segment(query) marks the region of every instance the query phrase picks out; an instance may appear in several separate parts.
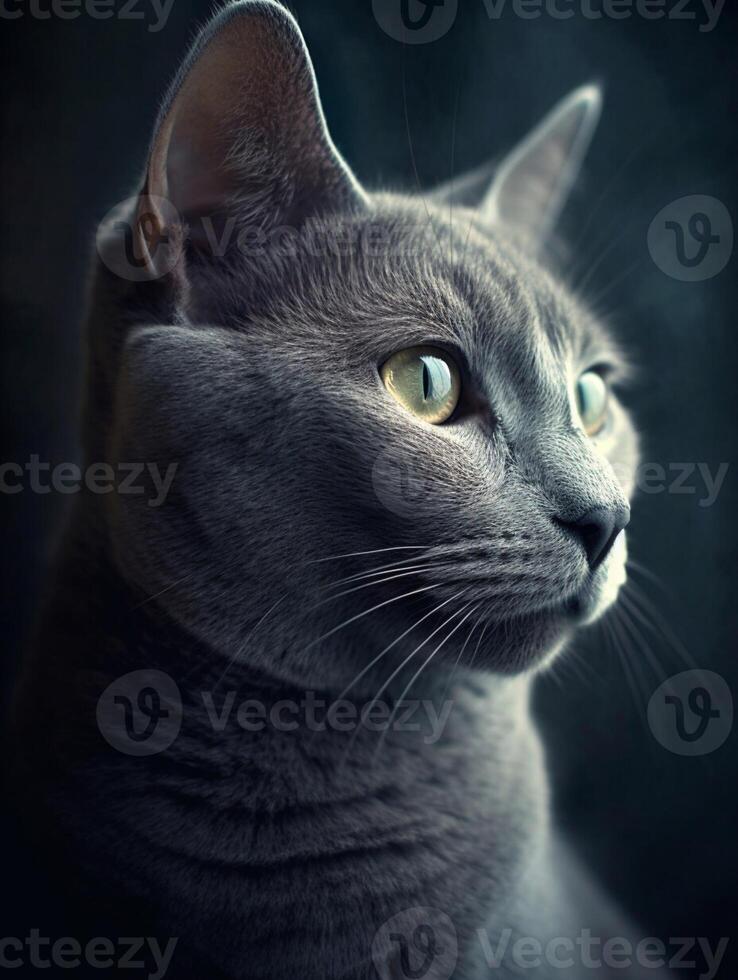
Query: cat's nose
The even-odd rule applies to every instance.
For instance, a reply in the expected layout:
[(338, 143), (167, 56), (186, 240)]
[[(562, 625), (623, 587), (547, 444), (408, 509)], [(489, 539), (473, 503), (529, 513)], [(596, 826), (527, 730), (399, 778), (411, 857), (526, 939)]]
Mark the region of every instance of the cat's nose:
[(610, 507), (602, 506), (593, 508), (574, 521), (566, 522), (566, 526), (579, 538), (585, 550), (590, 566), (593, 570), (601, 564), (609, 553), (618, 535), (628, 524), (630, 517), (630, 508), (624, 505), (618, 504)]

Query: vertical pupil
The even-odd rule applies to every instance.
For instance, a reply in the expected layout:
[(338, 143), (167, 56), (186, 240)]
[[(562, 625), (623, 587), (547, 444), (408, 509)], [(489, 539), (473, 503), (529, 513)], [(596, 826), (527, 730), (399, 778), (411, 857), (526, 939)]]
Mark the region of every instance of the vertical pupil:
[(582, 416), (584, 416), (586, 412), (586, 395), (584, 385), (580, 380), (577, 385), (577, 396), (579, 411)]
[(427, 400), (429, 396), (431, 384), (430, 373), (427, 364), (423, 361), (422, 375), (423, 395), (423, 399)]

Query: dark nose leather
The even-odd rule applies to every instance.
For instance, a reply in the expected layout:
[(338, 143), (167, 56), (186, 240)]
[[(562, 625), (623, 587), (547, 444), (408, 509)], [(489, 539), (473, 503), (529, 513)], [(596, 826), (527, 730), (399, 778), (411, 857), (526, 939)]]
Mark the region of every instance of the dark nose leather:
[(585, 550), (591, 568), (594, 569), (602, 563), (610, 551), (618, 535), (628, 524), (630, 517), (630, 509), (622, 504), (610, 507), (605, 506), (593, 508), (574, 521), (563, 522), (580, 540)]

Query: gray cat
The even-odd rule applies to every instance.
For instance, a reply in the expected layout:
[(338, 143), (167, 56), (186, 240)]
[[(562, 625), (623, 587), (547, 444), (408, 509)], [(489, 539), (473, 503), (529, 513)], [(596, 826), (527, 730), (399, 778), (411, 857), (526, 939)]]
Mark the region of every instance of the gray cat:
[[(176, 473), (163, 503), (140, 485), (76, 498), (35, 648), (19, 691), (15, 715), (24, 785), (30, 786), (39, 835), (69, 862), (80, 900), (147, 935), (178, 938), (169, 977), (286, 978), (589, 976), (609, 937), (634, 937), (549, 827), (546, 765), (527, 707), (532, 680), (579, 628), (603, 614), (625, 579), (625, 534), (638, 447), (632, 422), (610, 387), (624, 369), (616, 346), (588, 309), (543, 265), (552, 231), (599, 117), (600, 93), (590, 86), (568, 97), (507, 159), (423, 196), (365, 192), (339, 155), (326, 130), (309, 57), (293, 17), (271, 0), (230, 5), (204, 30), (175, 81), (155, 129), (142, 189), (101, 235), (88, 324), (88, 372), (83, 423), (86, 465), (146, 463)], [(603, 962), (596, 975), (640, 976), (639, 968), (624, 969)]]

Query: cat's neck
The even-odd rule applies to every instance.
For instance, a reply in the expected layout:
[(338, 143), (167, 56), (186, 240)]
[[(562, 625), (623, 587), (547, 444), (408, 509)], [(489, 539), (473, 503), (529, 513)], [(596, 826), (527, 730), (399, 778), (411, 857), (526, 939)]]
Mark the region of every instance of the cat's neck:
[[(349, 936), (347, 950), (370, 948), (375, 930), (402, 907), (453, 908), (460, 924), (505, 921), (532, 892), (546, 858), (548, 802), (539, 741), (528, 716), (529, 681), (457, 671), (448, 688), (423, 685), (417, 698), (388, 718), (385, 713), (359, 724), (367, 699), (348, 696), (330, 722), (319, 692), (298, 688), (240, 662), (224, 674), (227, 651), (210, 649), (168, 620), (154, 600), (141, 605), (111, 564), (80, 548), (68, 550), (58, 575), (21, 705), (26, 731), (22, 746), (49, 770), (45, 801), (80, 877), (94, 881), (104, 866), (106, 890), (114, 886), (125, 896), (143, 888), (156, 920), (173, 935), (189, 935), (194, 947), (235, 976), (243, 962), (277, 955), (282, 947), (267, 926), (285, 909), (285, 896), (300, 895), (309, 887), (313, 898), (301, 914), (306, 933), (320, 936), (324, 904)], [(181, 725), (164, 749), (148, 755), (130, 752), (120, 728), (121, 744), (106, 742), (99, 730), (101, 697), (134, 703), (136, 691), (108, 686), (141, 669), (168, 675), (181, 701)], [(213, 953), (211, 938), (221, 930), (232, 939)], [(366, 907), (366, 881), (372, 881), (372, 908)], [(458, 939), (475, 950), (473, 930)], [(110, 849), (110, 833), (127, 847)], [(265, 872), (276, 884), (264, 891)], [(243, 937), (243, 921), (253, 930)]]
[[(58, 693), (65, 689), (72, 700), (99, 695), (116, 679), (137, 671), (155, 671), (170, 678), (183, 701), (182, 742), (220, 743), (224, 756), (250, 752), (254, 745), (275, 753), (275, 766), (284, 745), (299, 746), (304, 766), (329, 767), (336, 782), (354, 778), (356, 766), (383, 781), (391, 770), (414, 759), (427, 770), (445, 768), (447, 759), (466, 760), (473, 769), (481, 760), (500, 788), (514, 778), (512, 762), (516, 759), (539, 781), (537, 739), (529, 718), (530, 679), (471, 673), (458, 667), (414, 677), (416, 663), (398, 672), (392, 684), (384, 684), (389, 669), (365, 676), (363, 684), (339, 690), (317, 678), (315, 684), (297, 683), (263, 667), (264, 656), (256, 669), (242, 651), (209, 646), (172, 621), (152, 596), (144, 600), (128, 585), (104, 551), (87, 536), (71, 535), (62, 555), (39, 643), (38, 659), (45, 662), (43, 674), (35, 679), (50, 695), (43, 702), (51, 715), (55, 704), (68, 721), (70, 707)], [(97, 725), (94, 703), (79, 704), (79, 717)], [(322, 660), (340, 659), (342, 652), (337, 637), (332, 648), (321, 652)], [(64, 647), (64, 657), (49, 658), (45, 646)], [(174, 762), (179, 758), (177, 742), (167, 751)], [(371, 650), (371, 639), (364, 626), (366, 646)], [(454, 782), (453, 766), (446, 778)]]

